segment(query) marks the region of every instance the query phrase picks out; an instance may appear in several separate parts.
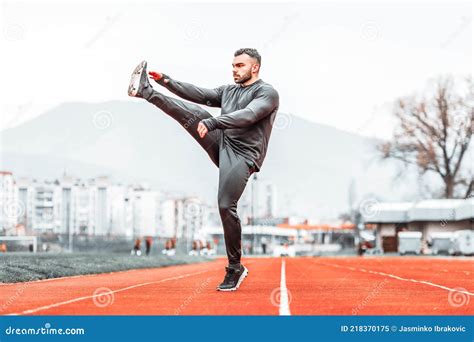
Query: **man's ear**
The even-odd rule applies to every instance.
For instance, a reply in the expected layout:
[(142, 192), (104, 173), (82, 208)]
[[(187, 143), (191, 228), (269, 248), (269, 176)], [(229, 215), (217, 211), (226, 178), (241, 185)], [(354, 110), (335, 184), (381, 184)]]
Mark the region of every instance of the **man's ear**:
[(252, 72), (257, 73), (259, 72), (260, 66), (259, 64), (253, 64), (252, 67)]

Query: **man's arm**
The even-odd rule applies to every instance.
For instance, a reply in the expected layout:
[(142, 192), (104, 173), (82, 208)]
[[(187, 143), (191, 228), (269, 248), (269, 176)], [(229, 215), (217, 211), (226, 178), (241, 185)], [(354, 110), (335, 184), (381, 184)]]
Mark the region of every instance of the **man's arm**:
[(184, 82), (177, 81), (172, 79), (167, 75), (163, 73), (159, 74), (155, 72), (150, 72), (151, 77), (159, 84), (163, 86), (173, 93), (186, 100), (200, 104), (206, 105), (212, 107), (221, 107), (222, 92), (225, 86), (220, 87), (212, 89), (203, 88)]
[(201, 122), (207, 127), (208, 131), (218, 129), (241, 128), (251, 126), (251, 125), (269, 115), (279, 104), (279, 94), (272, 88), (267, 88), (260, 90), (259, 94), (243, 109), (235, 111), (231, 113), (222, 115), (218, 117), (214, 117), (202, 120)]

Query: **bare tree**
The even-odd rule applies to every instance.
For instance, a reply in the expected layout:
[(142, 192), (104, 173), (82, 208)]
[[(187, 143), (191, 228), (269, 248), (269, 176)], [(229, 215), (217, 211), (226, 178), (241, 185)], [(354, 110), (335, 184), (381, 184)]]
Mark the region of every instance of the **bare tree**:
[(433, 89), (422, 95), (416, 95), (398, 99), (394, 111), (397, 122), (392, 141), (381, 143), (378, 147), (383, 159), (392, 158), (403, 161), (406, 165), (415, 165), (421, 175), (428, 173), (434, 173), (440, 176), (444, 184), (444, 198), (453, 198), (457, 196), (469, 197), (473, 189), (474, 165), (473, 149), (468, 147), (472, 139), (474, 124), (474, 84), (471, 77), (460, 80), (450, 76), (438, 78)]

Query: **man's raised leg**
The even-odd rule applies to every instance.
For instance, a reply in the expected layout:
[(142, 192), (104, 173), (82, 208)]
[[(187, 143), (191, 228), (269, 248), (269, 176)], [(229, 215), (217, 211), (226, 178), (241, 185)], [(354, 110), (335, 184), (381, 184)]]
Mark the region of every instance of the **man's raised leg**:
[(148, 80), (146, 69), (147, 64), (143, 60), (136, 68), (133, 72), (128, 92), (130, 96), (143, 98), (156, 106), (181, 124), (187, 131), (204, 149), (208, 154), (215, 165), (219, 168), (219, 149), (222, 131), (218, 130), (209, 132), (204, 138), (199, 137), (197, 130), (198, 123), (202, 120), (213, 116), (202, 108), (193, 104), (166, 96), (154, 90)]
[(199, 106), (166, 96), (154, 90), (153, 94), (146, 100), (155, 105), (182, 125), (195, 140), (202, 146), (216, 166), (219, 167), (219, 153), (220, 135), (222, 131), (218, 130), (209, 132), (204, 138), (199, 137), (197, 129), (198, 123), (202, 120), (211, 117), (211, 114), (206, 111)]

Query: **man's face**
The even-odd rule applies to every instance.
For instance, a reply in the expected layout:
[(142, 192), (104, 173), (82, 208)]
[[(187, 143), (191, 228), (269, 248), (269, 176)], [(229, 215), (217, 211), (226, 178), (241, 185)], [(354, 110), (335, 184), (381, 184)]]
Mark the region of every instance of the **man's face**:
[(258, 63), (256, 59), (244, 53), (240, 55), (235, 57), (232, 64), (233, 68), (233, 72), (234, 82), (240, 84), (244, 83), (251, 79), (253, 74), (258, 73), (259, 67)]

